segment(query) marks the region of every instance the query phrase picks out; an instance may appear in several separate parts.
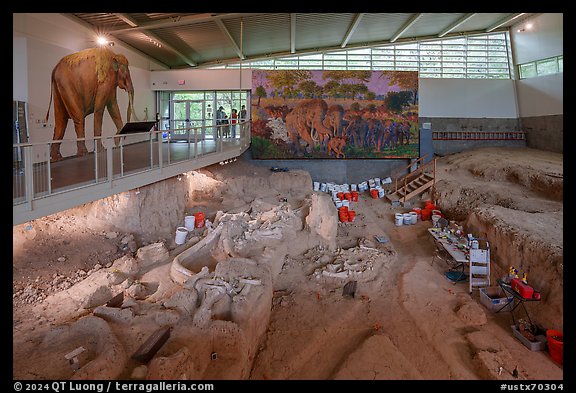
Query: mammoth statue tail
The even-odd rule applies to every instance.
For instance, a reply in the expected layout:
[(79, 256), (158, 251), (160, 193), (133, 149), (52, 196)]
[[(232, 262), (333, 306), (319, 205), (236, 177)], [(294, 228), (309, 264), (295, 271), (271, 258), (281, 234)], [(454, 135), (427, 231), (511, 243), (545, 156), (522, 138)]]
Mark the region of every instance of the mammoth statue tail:
[(52, 100), (53, 91), (53, 87), (54, 83), (52, 79), (50, 93), (50, 98), (48, 107), (45, 119), (45, 123), (47, 123), (48, 122), (49, 114), (51, 106)]

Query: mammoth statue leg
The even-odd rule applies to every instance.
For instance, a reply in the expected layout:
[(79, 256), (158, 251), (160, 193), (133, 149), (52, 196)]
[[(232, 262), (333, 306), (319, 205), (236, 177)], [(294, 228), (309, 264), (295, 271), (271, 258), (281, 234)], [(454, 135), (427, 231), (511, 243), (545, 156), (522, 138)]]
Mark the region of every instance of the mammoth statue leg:
[[(109, 113), (117, 129), (117, 133), (119, 133), (123, 126), (123, 122), (122, 121), (120, 111), (117, 102), (112, 102), (114, 103), (110, 103), (107, 107)], [(116, 146), (118, 146), (120, 141), (122, 137), (115, 137), (114, 140)], [(102, 129), (100, 126), (100, 130)], [(129, 122), (129, 117), (128, 120)]]
[[(53, 140), (62, 140), (66, 129), (69, 118), (68, 113), (63, 103), (58, 94), (54, 94), (54, 117), (55, 115), (54, 124), (54, 131)], [(51, 143), (51, 161), (58, 161), (62, 159), (62, 156), (60, 152), (60, 143)]]
[[(84, 118), (80, 119), (78, 119), (74, 120), (74, 124), (77, 136), (78, 139), (84, 139), (85, 137), (85, 129)], [(77, 156), (83, 156), (87, 154), (88, 152), (86, 147), (85, 140), (81, 140), (77, 140)]]

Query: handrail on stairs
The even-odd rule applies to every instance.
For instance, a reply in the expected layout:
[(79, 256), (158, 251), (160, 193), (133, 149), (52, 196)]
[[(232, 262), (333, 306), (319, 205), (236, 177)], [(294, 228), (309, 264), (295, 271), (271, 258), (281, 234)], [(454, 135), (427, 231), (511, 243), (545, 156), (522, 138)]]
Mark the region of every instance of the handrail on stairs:
[[(398, 177), (396, 177), (395, 182), (395, 189), (394, 193), (398, 191), (398, 179), (404, 179), (404, 185), (400, 188), (404, 188), (404, 194), (402, 200), (404, 204), (406, 201), (406, 190), (408, 182), (408, 178), (412, 176), (417, 175), (420, 173), (424, 173), (424, 169), (433, 164), (433, 183), (432, 187), (436, 186), (435, 185), (436, 171), (436, 158), (433, 158), (433, 160), (425, 164), (419, 165), (417, 169), (405, 175)], [(415, 165), (416, 165), (428, 155), (426, 154), (417, 160), (402, 169), (402, 171)]]

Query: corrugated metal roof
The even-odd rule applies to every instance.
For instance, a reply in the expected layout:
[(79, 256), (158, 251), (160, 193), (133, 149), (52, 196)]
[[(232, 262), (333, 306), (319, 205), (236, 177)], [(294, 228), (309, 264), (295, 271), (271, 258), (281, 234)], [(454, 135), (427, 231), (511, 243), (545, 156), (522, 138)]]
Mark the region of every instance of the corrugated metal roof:
[[(188, 67), (192, 63), (199, 67), (238, 61), (240, 48), (247, 59), (256, 59), (290, 54), (291, 48), (295, 48), (295, 54), (313, 51), (322, 51), (338, 49), (345, 43), (345, 50), (360, 46), (384, 44), (397, 34), (416, 13), (364, 13), (358, 20), (358, 13), (295, 13), (295, 31), (292, 32), (292, 13), (128, 13), (124, 14), (102, 13), (76, 13), (67, 15), (92, 26), (96, 32), (107, 31), (116, 40), (122, 41), (159, 62), (173, 68)], [(398, 38), (397, 43), (407, 39), (430, 38), (436, 36), (463, 17), (465, 13), (425, 13)], [(483, 31), (514, 14), (506, 13), (477, 13), (447, 34), (444, 38), (470, 32)], [(526, 14), (502, 25), (501, 30), (535, 14)], [(150, 39), (162, 41), (163, 47), (159, 47)]]

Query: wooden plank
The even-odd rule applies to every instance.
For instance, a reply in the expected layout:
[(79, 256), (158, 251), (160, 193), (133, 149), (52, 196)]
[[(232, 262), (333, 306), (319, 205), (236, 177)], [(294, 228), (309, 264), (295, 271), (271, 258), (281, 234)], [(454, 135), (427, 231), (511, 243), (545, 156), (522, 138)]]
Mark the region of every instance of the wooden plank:
[(162, 327), (151, 334), (148, 339), (144, 342), (132, 356), (131, 358), (140, 362), (145, 363), (151, 360), (156, 353), (164, 344), (170, 336), (171, 327)]

